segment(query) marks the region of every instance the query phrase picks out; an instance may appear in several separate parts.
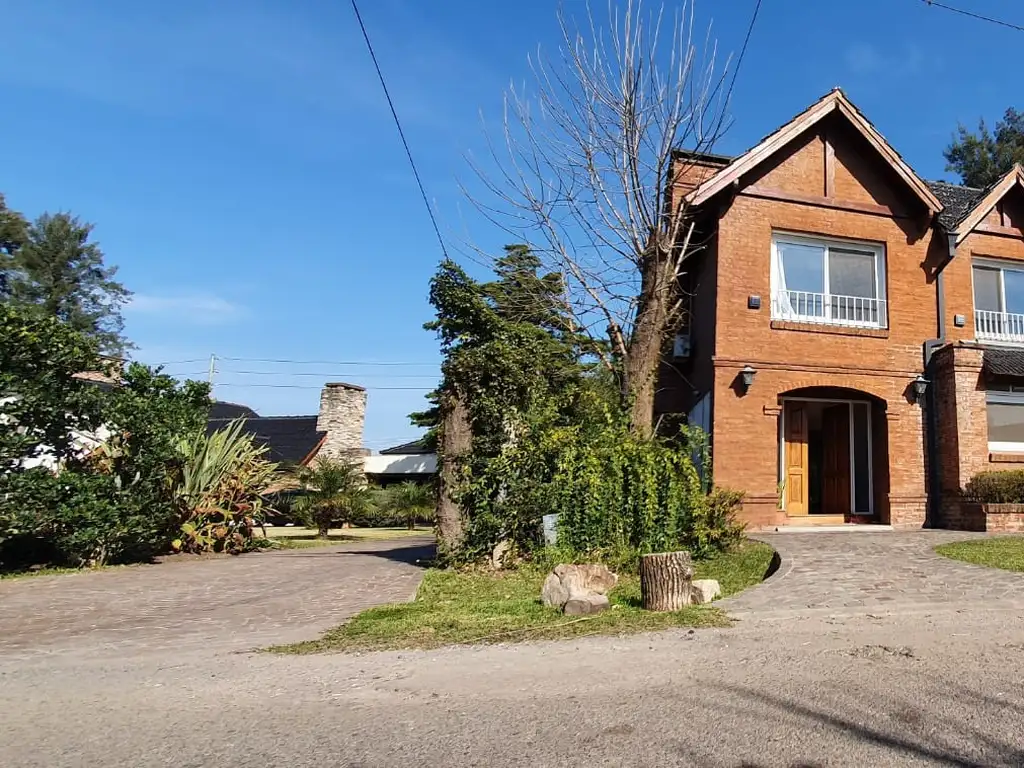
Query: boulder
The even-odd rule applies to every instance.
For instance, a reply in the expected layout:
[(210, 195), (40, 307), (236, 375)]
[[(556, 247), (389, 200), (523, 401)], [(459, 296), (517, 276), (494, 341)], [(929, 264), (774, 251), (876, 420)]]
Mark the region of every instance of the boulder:
[[(546, 578), (542, 588), (541, 596), (543, 604), (565, 610), (566, 604), (575, 599), (585, 600), (595, 596), (604, 596), (617, 582), (618, 576), (602, 565), (592, 564), (575, 565), (571, 564), (559, 564)], [(597, 612), (586, 609), (586, 613)], [(573, 610), (583, 610), (577, 606)], [(593, 605), (601, 604), (597, 600)], [(607, 605), (607, 599), (603, 602)]]
[(562, 611), (567, 615), (581, 616), (599, 613), (610, 608), (610, 603), (609, 599), (606, 595), (596, 594), (592, 593), (584, 596), (575, 596), (570, 598), (565, 604)]
[(691, 581), (692, 593), (692, 602), (695, 604), (702, 604), (709, 603), (714, 599), (721, 596), (721, 589), (718, 581), (713, 579), (699, 579)]

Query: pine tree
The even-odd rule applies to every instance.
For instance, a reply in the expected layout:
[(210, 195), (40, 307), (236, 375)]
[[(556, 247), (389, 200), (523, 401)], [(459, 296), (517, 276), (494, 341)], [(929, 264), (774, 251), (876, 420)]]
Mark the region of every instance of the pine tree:
[(7, 208), (4, 197), (0, 193), (0, 301), (9, 295), (9, 286), (16, 267), (14, 256), (24, 243), (27, 237), (27, 223), (21, 214)]
[(947, 162), (946, 170), (956, 171), (965, 185), (981, 188), (987, 187), (1006, 173), (1017, 163), (1024, 164), (1024, 115), (1013, 108), (1008, 108), (1002, 120), (997, 121), (994, 133), (989, 130), (984, 120), (980, 121), (977, 133), (970, 132), (963, 125), (959, 125), (956, 136), (943, 154)]
[[(92, 226), (67, 213), (44, 214), (27, 227), (22, 243), (9, 254), (6, 284), (7, 299), (16, 304), (36, 306), (46, 315), (58, 318), (76, 330), (96, 340), (104, 354), (121, 354), (129, 345), (122, 334), (124, 324), (120, 309), (132, 295), (122, 284), (114, 279), (116, 268), (104, 266), (103, 254), (98, 244), (89, 241)], [(15, 237), (20, 234), (15, 221), (9, 219), (8, 226)], [(0, 217), (0, 228), (5, 223)]]

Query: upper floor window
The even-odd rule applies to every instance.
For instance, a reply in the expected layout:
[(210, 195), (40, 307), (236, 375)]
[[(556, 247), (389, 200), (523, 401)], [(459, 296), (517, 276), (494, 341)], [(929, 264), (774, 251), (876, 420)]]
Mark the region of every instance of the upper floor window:
[(824, 324), (876, 328), (887, 328), (887, 310), (885, 296), (885, 264), (884, 245), (774, 233), (772, 245), (772, 318)]
[(1019, 265), (994, 261), (976, 261), (973, 265), (973, 281), (976, 337), (980, 340), (1001, 342), (1024, 343), (1024, 264)]

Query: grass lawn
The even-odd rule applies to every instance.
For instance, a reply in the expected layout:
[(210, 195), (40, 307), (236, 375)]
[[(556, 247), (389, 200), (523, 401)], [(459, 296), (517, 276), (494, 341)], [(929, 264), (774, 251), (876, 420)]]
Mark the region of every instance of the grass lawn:
[[(729, 621), (723, 612), (710, 605), (694, 606), (672, 613), (644, 612), (640, 607), (639, 577), (625, 574), (610, 595), (611, 609), (595, 616), (574, 618), (542, 605), (538, 596), (547, 570), (525, 567), (517, 570), (494, 573), (428, 570), (414, 602), (377, 607), (362, 612), (345, 625), (329, 631), (316, 640), (270, 649), (275, 652), (302, 653), (419, 648), (431, 648), (458, 643), (486, 643), (568, 638), (594, 634), (634, 633), (676, 627), (728, 626)], [(768, 545), (749, 541), (735, 551), (695, 564), (696, 578), (717, 578), (726, 597), (763, 580), (774, 553)]]
[(313, 530), (297, 527), (267, 528), (267, 538), (273, 541), (279, 549), (297, 549), (360, 541), (398, 539), (405, 537), (428, 535), (433, 533), (432, 527), (417, 526), (413, 531), (403, 527), (331, 529), (328, 539), (319, 539)]
[(940, 555), (953, 559), (980, 565), (1014, 571), (1024, 571), (1024, 537), (996, 537), (994, 538), (978, 539), (951, 543), (938, 546), (935, 551)]

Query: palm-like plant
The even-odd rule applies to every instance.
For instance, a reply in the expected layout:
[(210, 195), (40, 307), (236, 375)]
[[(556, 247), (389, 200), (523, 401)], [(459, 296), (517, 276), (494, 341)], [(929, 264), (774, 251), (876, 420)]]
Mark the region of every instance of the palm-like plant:
[(298, 481), (303, 492), (294, 502), (293, 509), (307, 527), (316, 528), (320, 538), (327, 538), (331, 526), (350, 521), (352, 517), (366, 513), (373, 507), (373, 494), (366, 482), (361, 463), (348, 460), (323, 457), (318, 459), (313, 465), (298, 469)]
[(182, 514), (181, 535), (174, 543), (175, 549), (193, 552), (214, 551), (240, 552), (254, 545), (254, 528), (262, 523), (264, 495), (274, 480), (278, 466), (266, 459), (267, 448), (255, 444), (251, 436), (243, 432), (243, 421), (239, 419), (212, 433), (178, 441), (178, 449), (182, 462), (173, 490)]
[(413, 530), (418, 519), (428, 518), (432, 515), (435, 503), (434, 493), (431, 486), (408, 481), (387, 488), (385, 494), (385, 503), (388, 509), (406, 522), (409, 530)]

